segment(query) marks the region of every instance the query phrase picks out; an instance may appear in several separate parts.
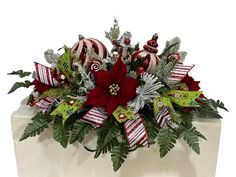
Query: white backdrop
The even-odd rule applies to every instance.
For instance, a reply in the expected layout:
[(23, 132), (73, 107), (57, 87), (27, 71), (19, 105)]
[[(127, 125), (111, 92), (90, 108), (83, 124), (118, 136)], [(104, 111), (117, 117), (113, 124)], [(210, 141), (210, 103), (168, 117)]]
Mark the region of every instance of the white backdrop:
[(16, 110), (20, 102), (31, 90), (21, 89), (10, 95), (6, 94), (12, 85), (18, 78), (6, 75), (9, 71), (20, 69), (31, 71), (33, 70), (33, 61), (38, 61), (44, 64), (43, 52), (49, 48), (56, 50), (65, 44), (72, 46), (77, 40), (78, 34), (82, 34), (87, 37), (93, 37), (97, 38), (111, 48), (110, 42), (104, 36), (104, 30), (108, 30), (113, 23), (113, 16), (118, 19), (122, 32), (128, 30), (132, 32), (133, 36), (132, 43), (140, 42), (141, 46), (156, 32), (159, 34), (159, 49), (162, 50), (165, 42), (173, 37), (178, 36), (182, 39), (182, 44), (181, 49), (187, 51), (188, 55), (186, 61), (187, 64), (197, 64), (190, 74), (196, 79), (201, 81), (200, 85), (206, 96), (222, 100), (230, 111), (229, 113), (221, 111), (224, 118), (222, 122), (222, 132), (217, 170), (217, 177), (229, 177), (234, 176), (235, 160), (236, 155), (235, 130), (236, 119), (235, 102), (236, 99), (234, 91), (235, 87), (235, 52), (236, 30), (235, 21), (236, 13), (234, 1), (226, 0), (204, 0), (192, 1), (188, 0), (144, 1), (123, 1), (119, 0), (95, 1), (73, 1), (69, 0), (65, 1), (55, 0), (57, 1), (42, 0), (37, 2), (30, 0), (10, 0), (0, 3), (0, 59), (1, 63), (0, 88), (1, 103), (0, 120), (0, 176), (8, 176), (15, 177), (17, 176), (12, 137), (10, 126), (10, 116), (12, 111)]

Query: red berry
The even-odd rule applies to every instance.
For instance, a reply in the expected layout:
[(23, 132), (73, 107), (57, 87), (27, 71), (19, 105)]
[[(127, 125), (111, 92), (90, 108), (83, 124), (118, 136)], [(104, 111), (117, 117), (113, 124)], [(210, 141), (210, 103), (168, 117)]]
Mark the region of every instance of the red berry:
[(129, 45), (131, 41), (130, 40), (129, 38), (125, 38), (124, 43), (127, 45)]
[(144, 73), (145, 69), (142, 67), (138, 67), (136, 70), (136, 74), (138, 75), (142, 75), (140, 74)]
[(113, 39), (112, 42), (113, 45), (116, 45), (117, 44), (117, 40)]
[(138, 54), (137, 59), (141, 59), (141, 56), (139, 55)]
[(174, 60), (178, 61), (180, 58), (180, 57), (179, 53), (173, 53), (167, 57), (169, 58), (167, 59)]

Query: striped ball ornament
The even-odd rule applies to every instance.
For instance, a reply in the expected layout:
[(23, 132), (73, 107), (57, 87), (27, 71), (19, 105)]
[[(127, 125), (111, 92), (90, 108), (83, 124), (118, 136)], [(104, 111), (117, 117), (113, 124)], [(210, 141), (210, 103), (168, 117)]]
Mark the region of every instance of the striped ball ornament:
[(155, 70), (156, 65), (157, 65), (160, 60), (160, 59), (157, 54), (158, 50), (157, 48), (158, 46), (157, 42), (158, 36), (156, 33), (155, 35), (153, 35), (152, 39), (147, 41), (147, 44), (143, 46), (143, 50), (141, 50), (137, 51), (132, 54), (132, 58), (131, 59), (133, 62), (142, 58), (144, 58), (145, 59), (141, 67), (143, 67), (147, 73), (153, 73)]
[(108, 53), (106, 48), (105, 45), (98, 40), (93, 38), (84, 38), (80, 36), (79, 39), (79, 41), (75, 43), (71, 50), (72, 56), (72, 63), (76, 60), (80, 61), (83, 65), (85, 67), (87, 67), (90, 62), (95, 58), (90, 58), (88, 52), (91, 50), (93, 50), (98, 56), (97, 60), (98, 59), (104, 59), (107, 57), (107, 53)]

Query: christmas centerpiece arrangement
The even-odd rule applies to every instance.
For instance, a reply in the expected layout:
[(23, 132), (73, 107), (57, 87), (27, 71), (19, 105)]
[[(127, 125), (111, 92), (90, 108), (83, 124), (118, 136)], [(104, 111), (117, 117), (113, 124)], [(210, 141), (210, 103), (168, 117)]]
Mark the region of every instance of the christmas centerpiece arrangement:
[[(199, 138), (207, 139), (193, 125), (194, 115), (203, 118), (221, 118), (216, 108), (221, 108), (227, 110), (222, 102), (209, 99), (200, 91), (199, 82), (194, 80), (188, 73), (195, 66), (183, 64), (187, 52), (179, 51), (180, 39), (176, 37), (167, 42), (162, 52), (158, 52), (158, 35), (154, 34), (143, 47), (131, 44), (131, 32), (126, 32), (120, 36), (120, 30), (116, 19), (109, 32), (105, 32), (105, 37), (111, 41), (113, 48), (109, 52), (103, 43), (94, 38), (89, 38), (79, 35), (79, 39), (72, 47), (64, 46), (59, 49), (62, 54), (55, 53), (50, 49), (44, 53), (45, 59), (51, 65), (47, 66), (36, 62), (34, 72), (26, 72), (22, 70), (14, 71), (8, 74), (24, 77), (32, 75), (32, 79), (14, 83), (9, 93), (21, 87), (33, 87), (33, 91), (29, 96), (27, 105), (38, 108), (38, 113), (31, 120), (22, 134), (20, 141), (41, 134), (47, 127), (52, 127), (53, 138), (65, 148), (70, 144), (77, 142), (81, 143), (87, 150), (94, 153), (94, 158), (98, 158), (102, 154), (110, 152), (114, 171), (118, 170), (128, 155), (139, 148), (145, 148), (155, 144), (159, 145), (160, 156), (164, 157), (174, 146), (177, 139), (182, 138), (196, 154), (200, 154)], [(88, 147), (84, 142), (91, 132), (96, 132), (96, 147)]]

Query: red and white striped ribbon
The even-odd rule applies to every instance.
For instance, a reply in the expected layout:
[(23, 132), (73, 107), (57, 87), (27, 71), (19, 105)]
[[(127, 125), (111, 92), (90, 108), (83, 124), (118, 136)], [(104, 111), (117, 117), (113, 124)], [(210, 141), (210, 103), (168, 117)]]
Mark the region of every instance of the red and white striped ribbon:
[(33, 106), (36, 106), (44, 110), (46, 110), (50, 108), (54, 103), (55, 105), (56, 99), (48, 96), (40, 100), (33, 103)]
[(181, 63), (177, 63), (171, 72), (170, 75), (167, 80), (168, 80), (168, 83), (171, 84), (180, 82), (187, 74), (194, 66), (195, 65), (186, 66)]
[(127, 120), (124, 125), (129, 145), (130, 149), (131, 148), (137, 144), (140, 144), (146, 147), (150, 146), (149, 145), (148, 141), (148, 137), (143, 121), (142, 117), (137, 113), (135, 115), (136, 119), (134, 120)]
[(105, 109), (101, 108), (94, 107), (90, 109), (80, 120), (86, 122), (90, 124), (95, 128), (97, 128), (101, 126), (105, 121), (106, 119), (107, 121), (108, 115), (104, 110)]
[(43, 83), (50, 86), (57, 86), (61, 85), (61, 82), (62, 84), (64, 78), (63, 75), (59, 74), (57, 74), (56, 70), (52, 68), (47, 67), (41, 64), (35, 62), (35, 71), (32, 76), (33, 76), (33, 78), (41, 82), (42, 83)]
[[(93, 49), (96, 54), (101, 58), (106, 58), (107, 54), (107, 50), (105, 46), (99, 40), (92, 38), (87, 38), (89, 39), (84, 39), (80, 40), (73, 46), (71, 50), (72, 54), (75, 54), (80, 61), (83, 54), (83, 49), (86, 45), (86, 49), (89, 50)], [(85, 66), (86, 65), (90, 62), (90, 59), (88, 55), (86, 55), (85, 61), (83, 61)], [(86, 50), (85, 53), (87, 52)]]
[(161, 111), (156, 114), (156, 118), (155, 118), (157, 122), (158, 125), (162, 128), (167, 122), (172, 123), (172, 119), (170, 114), (167, 108), (165, 107), (164, 107), (160, 110)]

